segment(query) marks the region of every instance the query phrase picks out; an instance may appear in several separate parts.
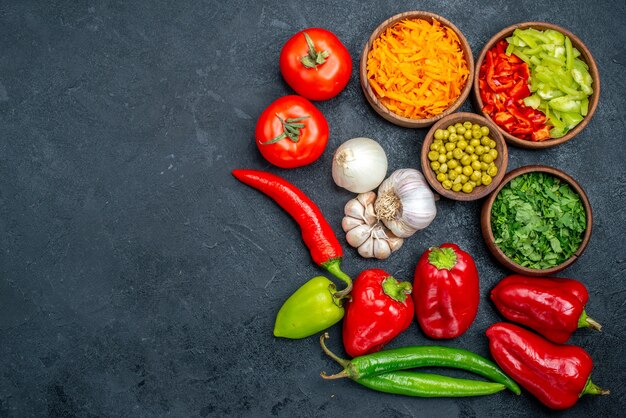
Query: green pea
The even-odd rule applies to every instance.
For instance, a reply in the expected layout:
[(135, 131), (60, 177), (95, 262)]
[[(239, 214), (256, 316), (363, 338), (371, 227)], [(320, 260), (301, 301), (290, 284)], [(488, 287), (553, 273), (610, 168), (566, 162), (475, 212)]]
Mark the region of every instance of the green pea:
[[(445, 149), (448, 151), (453, 151), (456, 147), (455, 143), (449, 142), (445, 144)], [(456, 135), (455, 133), (454, 135)]]
[(493, 160), (497, 159), (498, 155), (498, 151), (496, 149), (492, 149), (489, 151), (489, 155), (492, 157), (492, 161)]
[(490, 131), (488, 127), (487, 126), (482, 126), (480, 129), (483, 137), (484, 136), (488, 136), (490, 133)]
[(458, 135), (462, 135), (466, 132), (466, 128), (462, 125), (461, 126), (456, 128), (456, 132)]
[(460, 140), (456, 145), (456, 147), (464, 151), (468, 144), (467, 143), (465, 140)]
[(470, 145), (475, 148), (476, 147), (481, 144), (481, 141), (478, 139), (472, 139), (471, 141), (470, 139), (469, 145)]
[(447, 129), (450, 134), (456, 133), (456, 128), (452, 125), (450, 126), (448, 126)]
[(458, 173), (459, 174), (463, 173), (462, 172), (463, 167), (459, 165), (460, 166), (455, 167), (454, 171)]
[(482, 139), (481, 137), (480, 143), (484, 146), (490, 148), (490, 145), (491, 139), (487, 137), (483, 137)]
[(466, 154), (461, 159), (461, 164), (464, 166), (468, 166), (470, 165), (472, 161), (470, 156)]
[(448, 180), (446, 180), (442, 182), (442, 187), (443, 185), (444, 189), (449, 190), (452, 188), (452, 181)]
[(448, 161), (447, 160), (448, 167), (451, 169), (455, 169), (459, 164), (458, 159), (452, 159)]
[(439, 143), (432, 143), (429, 148), (432, 151), (439, 151), (440, 145)]
[(470, 165), (463, 167), (463, 175), (468, 176), (469, 176), (473, 173), (473, 169)]
[(459, 128), (464, 126), (461, 124), (463, 123), (458, 122), (454, 124), (455, 129), (458, 131)]
[(473, 170), (480, 170), (482, 166), (480, 162), (478, 161), (473, 161), (470, 166), (471, 166)]
[(483, 174), (482, 178), (481, 179), (483, 185), (488, 185), (492, 183), (492, 177), (487, 174)]
[(447, 180), (447, 175), (444, 173), (440, 173), (436, 175), (438, 176), (436, 177), (439, 182), (443, 182), (443, 181)]
[(475, 139), (480, 139), (482, 137), (482, 133), (479, 128), (478, 130), (472, 130), (472, 137)]
[(431, 161), (436, 161), (439, 157), (439, 153), (436, 151), (430, 151), (428, 154), (428, 159)]
[(444, 163), (447, 161), (446, 155), (444, 154), (439, 154), (437, 161), (438, 161), (443, 164)]
[(472, 124), (472, 130), (480, 130), (481, 126), (478, 124)]
[(479, 145), (475, 147), (475, 154), (479, 156), (483, 155), (486, 151), (484, 147), (481, 145)]
[(432, 169), (435, 171), (439, 171), (437, 170), (439, 169), (441, 164), (437, 161), (432, 161), (430, 164)]
[(495, 149), (497, 145), (496, 141), (494, 140), (490, 140), (490, 148)]
[(481, 171), (486, 171), (489, 167), (489, 165), (485, 162), (481, 162)]
[(442, 140), (444, 138), (443, 134), (443, 130), (441, 129), (437, 129), (434, 134), (434, 138), (437, 139)]
[(462, 186), (463, 186), (459, 181), (458, 183), (454, 183), (452, 186), (452, 190), (455, 192), (458, 192), (462, 190)]
[(453, 158), (452, 151), (448, 151), (447, 153), (446, 151), (446, 156), (447, 160), (449, 160)]
[(478, 186), (481, 186), (482, 184), (482, 177), (478, 178), (475, 182), (477, 187)]
[(489, 154), (484, 154), (481, 159), (483, 162), (483, 163), (487, 164), (493, 162), (493, 158), (491, 154), (487, 153)]
[(473, 171), (475, 172), (471, 173), (470, 178), (471, 181), (475, 181), (475, 182), (481, 178), (482, 177), (482, 173), (478, 170), (479, 171)]
[(460, 160), (464, 154), (463, 150), (457, 147), (452, 151), (453, 155), (453, 158), (457, 160)]
[(469, 180), (468, 183), (469, 183), (474, 187), (478, 186), (477, 185), (475, 181)]
[(445, 163), (444, 163), (440, 165), (439, 172), (442, 173), (447, 173), (448, 169), (448, 165)]
[(442, 133), (443, 131), (442, 136), (443, 134), (443, 140), (447, 140), (449, 138), (450, 132), (447, 130), (443, 130)]
[(463, 126), (467, 129), (471, 129), (472, 127), (472, 122), (469, 121), (465, 121), (463, 124)]
[(474, 147), (472, 145), (468, 145), (465, 149), (464, 151), (468, 154), (470, 154), (470, 155), (474, 153)]
[(488, 168), (487, 173), (489, 176), (494, 177), (496, 176), (498, 172), (498, 168), (494, 165), (494, 166)]
[(472, 192), (474, 188), (474, 186), (470, 183), (465, 183), (464, 185), (463, 183), (462, 190), (463, 192), (468, 194)]
[(473, 161), (477, 161), (479, 160), (479, 156), (475, 154), (472, 154), (470, 157), (472, 161), (473, 163)]
[(447, 173), (448, 179), (453, 180), (454, 180), (460, 175), (454, 170), (452, 169)]
[(472, 131), (469, 129), (467, 129), (463, 136), (464, 136), (465, 139), (468, 140), (472, 139)]
[(455, 133), (451, 133), (453, 134), (450, 134), (449, 139), (450, 143), (454, 143), (454, 142), (458, 141), (459, 137), (460, 136)]
[(463, 174), (460, 176), (461, 180), (461, 184), (462, 182), (463, 184), (468, 182), (469, 181), (469, 177), (464, 174)]

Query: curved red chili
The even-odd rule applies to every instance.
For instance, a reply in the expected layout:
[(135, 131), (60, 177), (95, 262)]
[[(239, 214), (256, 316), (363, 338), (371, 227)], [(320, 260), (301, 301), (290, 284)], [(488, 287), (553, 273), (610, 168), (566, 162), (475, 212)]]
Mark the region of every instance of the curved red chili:
[(317, 205), (312, 201), (298, 188), (281, 177), (264, 171), (238, 169), (232, 171), (233, 176), (242, 182), (260, 191), (270, 197), (287, 212), (291, 215), (300, 227), (303, 241), (308, 248), (314, 262), (328, 271), (346, 283), (348, 288), (340, 293), (346, 294), (350, 291), (352, 284), (351, 278), (341, 271), (340, 264), (343, 254), (342, 248), (334, 232), (323, 216)]

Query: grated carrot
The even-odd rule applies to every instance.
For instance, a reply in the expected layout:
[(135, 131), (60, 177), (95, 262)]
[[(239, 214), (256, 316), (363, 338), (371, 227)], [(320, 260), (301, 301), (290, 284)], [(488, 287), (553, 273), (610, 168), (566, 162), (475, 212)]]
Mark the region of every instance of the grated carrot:
[(366, 66), (368, 79), (373, 90), (385, 107), (404, 118), (421, 119), (437, 116), (446, 110), (460, 95), (468, 80), (469, 74), (468, 66), (459, 39), (453, 30), (440, 24), (437, 20), (429, 21), (421, 19), (405, 19), (386, 29), (373, 43), (369, 52)]

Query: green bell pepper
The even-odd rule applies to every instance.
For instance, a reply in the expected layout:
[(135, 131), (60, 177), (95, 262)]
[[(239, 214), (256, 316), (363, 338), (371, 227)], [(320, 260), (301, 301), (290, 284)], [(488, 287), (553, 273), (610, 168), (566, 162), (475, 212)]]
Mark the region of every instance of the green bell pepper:
[(336, 298), (337, 291), (334, 283), (325, 277), (317, 275), (294, 292), (284, 303), (277, 314), (273, 336), (294, 339), (304, 338), (318, 333), (328, 328), (341, 320), (345, 314), (341, 298)]

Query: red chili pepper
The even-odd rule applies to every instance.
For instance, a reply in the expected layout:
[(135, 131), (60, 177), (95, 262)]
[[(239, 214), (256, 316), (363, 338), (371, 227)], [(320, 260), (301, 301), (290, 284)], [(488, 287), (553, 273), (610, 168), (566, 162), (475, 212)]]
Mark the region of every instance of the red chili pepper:
[(291, 215), (301, 228), (302, 238), (309, 250), (314, 262), (346, 283), (347, 288), (338, 293), (339, 297), (349, 293), (352, 283), (351, 278), (341, 271), (340, 266), (343, 254), (341, 246), (332, 229), (315, 203), (310, 200), (302, 191), (284, 179), (268, 172), (253, 170), (233, 170), (232, 175), (242, 182), (260, 191), (270, 197), (286, 211)]
[(546, 126), (546, 116), (540, 111), (526, 106), (523, 100), (531, 94), (528, 84), (530, 72), (527, 64), (513, 54), (507, 56), (506, 51), (508, 43), (504, 40), (497, 43), (492, 49), (487, 52), (486, 57), (479, 71), (479, 81), (480, 95), (483, 102), (483, 111), (489, 115), (499, 126), (509, 133), (519, 138), (538, 141), (550, 138), (549, 130)]
[(423, 332), (430, 337), (438, 339), (447, 338), (454, 338), (463, 334), (473, 322), (477, 313), (480, 296), (479, 291), (478, 272), (471, 256), (454, 244), (447, 243), (437, 247), (430, 248), (422, 255), (416, 267), (413, 286), (414, 290), (413, 295), (417, 318)]
[(355, 357), (378, 351), (387, 343), (408, 328), (413, 319), (414, 313), (413, 302), (409, 295), (412, 289), (411, 283), (405, 282), (400, 282), (380, 268), (362, 271), (355, 281), (350, 300), (345, 305), (346, 313), (343, 325), (343, 339), (346, 352), (351, 356)]
[(590, 377), (593, 366), (592, 359), (586, 351), (579, 347), (571, 345), (557, 345), (532, 332), (515, 325), (506, 323), (496, 323), (486, 331), (492, 356), (501, 368), (518, 383), (532, 394), (542, 403), (552, 409), (565, 409), (574, 405), (582, 395), (588, 394), (597, 395), (610, 393), (592, 383)]
[(502, 315), (509, 320), (526, 326), (536, 331), (555, 343), (565, 343), (577, 328), (590, 327), (600, 330), (601, 325), (587, 316), (584, 307), (588, 300), (588, 292), (583, 284), (575, 280), (563, 278), (536, 278), (519, 275), (512, 275), (503, 279), (491, 292), (491, 298)]

